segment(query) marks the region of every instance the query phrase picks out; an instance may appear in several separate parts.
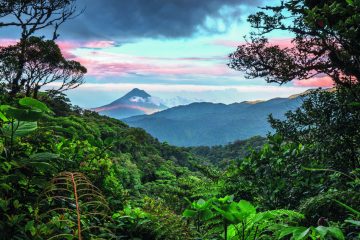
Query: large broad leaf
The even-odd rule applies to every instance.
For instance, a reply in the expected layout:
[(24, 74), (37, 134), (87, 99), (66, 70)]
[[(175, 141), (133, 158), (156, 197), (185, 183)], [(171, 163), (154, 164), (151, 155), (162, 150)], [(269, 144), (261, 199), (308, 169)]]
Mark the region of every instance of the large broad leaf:
[(211, 200), (205, 201), (204, 199), (200, 199), (196, 202), (195, 202), (192, 204), (193, 208), (197, 209), (202, 210), (209, 208), (211, 204)]
[(316, 230), (319, 235), (323, 238), (325, 238), (325, 237), (328, 233), (328, 228), (323, 226), (320, 226), (316, 227)]
[(185, 217), (191, 217), (195, 216), (197, 212), (192, 210), (186, 209), (183, 213), (182, 215)]
[(236, 217), (230, 212), (226, 211), (224, 211), (224, 210), (220, 208), (215, 205), (214, 204), (213, 209), (214, 209), (219, 213), (226, 219), (230, 222), (232, 223), (236, 223), (237, 221)]
[(26, 97), (19, 100), (19, 104), (26, 107), (30, 107), (30, 108), (39, 110), (45, 113), (48, 113), (52, 111), (43, 103), (35, 99), (27, 97)]
[(27, 158), (20, 163), (26, 166), (30, 166), (39, 170), (46, 172), (54, 172), (58, 169), (55, 167), (59, 164), (55, 161), (60, 159), (59, 155), (47, 152), (43, 153), (39, 153), (31, 155), (28, 160)]
[(308, 228), (304, 230), (295, 231), (294, 234), (294, 236), (295, 240), (301, 240), (309, 238), (308, 237), (309, 232), (310, 234), (311, 228)]
[(301, 227), (295, 227), (283, 226), (279, 225), (276, 227), (280, 229), (277, 231), (279, 235), (278, 234), (278, 239), (281, 239), (285, 237), (286, 236), (291, 235), (294, 237), (292, 238), (298, 239), (297, 236), (298, 238), (301, 234), (306, 233), (306, 234), (308, 233), (310, 229), (309, 228)]
[(246, 215), (248, 216), (254, 214), (256, 214), (256, 209), (250, 202), (243, 200), (242, 200), (237, 204), (241, 211), (242, 212)]
[[(14, 130), (14, 137), (23, 137), (31, 133), (37, 129), (37, 122), (19, 122), (15, 121), (13, 125), (14, 127), (13, 132)], [(11, 129), (11, 126), (10, 127)]]
[(20, 109), (6, 105), (2, 105), (0, 109), (5, 114), (7, 118), (14, 119), (21, 121), (36, 121), (42, 117), (42, 111), (35, 109), (36, 110), (24, 109)]
[(329, 235), (330, 235), (335, 238), (339, 240), (344, 240), (345, 238), (342, 232), (339, 228), (333, 227), (328, 227)]
[(214, 215), (212, 211), (208, 209), (206, 209), (200, 212), (200, 216), (201, 220), (206, 221), (207, 221), (212, 218), (214, 217)]

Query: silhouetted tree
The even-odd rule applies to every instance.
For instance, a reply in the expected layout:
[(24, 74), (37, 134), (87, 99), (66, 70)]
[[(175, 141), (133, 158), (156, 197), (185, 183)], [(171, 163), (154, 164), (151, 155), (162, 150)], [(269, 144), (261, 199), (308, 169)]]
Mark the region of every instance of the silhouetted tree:
[[(86, 68), (76, 61), (69, 61), (64, 58), (59, 48), (53, 40), (47, 40), (45, 41), (37, 37), (31, 37), (24, 41), (27, 47), (23, 53), (21, 49), (22, 43), (7, 47), (0, 48), (0, 79), (8, 85), (6, 86), (11, 86), (13, 79), (17, 76), (19, 67), (21, 64), (22, 70), (21, 80), (18, 85), (19, 90), (24, 92), (28, 96), (36, 98), (41, 87), (52, 83), (54, 85), (50, 88), (60, 91), (63, 91), (75, 88), (83, 83), (83, 77), (86, 72)], [(23, 55), (24, 64), (20, 63), (20, 55)]]
[(38, 31), (50, 27), (54, 28), (53, 37), (54, 41), (58, 36), (57, 31), (60, 25), (64, 23), (67, 20), (76, 16), (77, 14), (76, 0), (0, 0), (0, 17), (2, 18), (0, 22), (0, 27), (13, 26), (21, 28), (21, 39), (26, 39)]
[(29, 43), (28, 39), (39, 31), (49, 28), (53, 28), (52, 40), (55, 40), (59, 36), (57, 32), (60, 25), (77, 15), (76, 0), (0, 0), (0, 27), (19, 27), (21, 36), (18, 46), (17, 55), (18, 58), (16, 68), (16, 73), (11, 76), (10, 93), (12, 96), (16, 94), (21, 90), (26, 62), (26, 55), (28, 51), (27, 48), (32, 46), (26, 45)]
[[(252, 32), (246, 44), (241, 45), (234, 53), (230, 54), (230, 67), (236, 70), (244, 71), (249, 78), (263, 77), (268, 81), (282, 84), (294, 80), (306, 80), (318, 76), (329, 76), (339, 86), (350, 87), (360, 82), (360, 2), (352, 0), (289, 0), (282, 1), (280, 6), (266, 6), (258, 13), (249, 16), (248, 20), (256, 31)], [(291, 42), (291, 46), (282, 48), (278, 46), (269, 44), (266, 34), (276, 31), (285, 31), (291, 33), (294, 37)]]

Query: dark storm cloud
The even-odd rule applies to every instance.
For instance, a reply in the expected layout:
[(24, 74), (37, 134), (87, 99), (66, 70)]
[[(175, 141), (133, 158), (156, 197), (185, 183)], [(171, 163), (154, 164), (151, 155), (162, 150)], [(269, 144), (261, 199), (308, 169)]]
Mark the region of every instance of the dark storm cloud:
[[(258, 6), (262, 0), (78, 0), (79, 8), (86, 7), (85, 12), (80, 16), (64, 25), (62, 29), (63, 34), (79, 39), (126, 39), (146, 37), (166, 37), (170, 38), (187, 37), (191, 36), (200, 29), (210, 32), (216, 32), (220, 29), (209, 27), (205, 23), (208, 17), (222, 21), (226, 25), (238, 21), (242, 14), (248, 14), (241, 11), (239, 6)], [(226, 8), (230, 11), (220, 11)]]

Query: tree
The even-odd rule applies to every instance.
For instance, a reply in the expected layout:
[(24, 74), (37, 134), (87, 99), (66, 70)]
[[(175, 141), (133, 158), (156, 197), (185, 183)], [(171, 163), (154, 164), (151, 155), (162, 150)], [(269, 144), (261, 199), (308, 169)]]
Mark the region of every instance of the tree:
[(20, 41), (18, 45), (18, 49), (16, 70), (11, 77), (10, 94), (12, 96), (16, 95), (21, 89), (21, 83), (25, 68), (26, 62), (26, 57), (29, 40), (28, 39), (37, 32), (46, 29), (50, 27), (53, 28), (52, 40), (56, 40), (59, 36), (57, 32), (59, 27), (66, 21), (77, 16), (76, 0), (0, 0), (0, 27), (8, 27), (10, 26), (19, 28), (21, 34)]
[[(288, 0), (283, 2), (278, 6), (266, 6), (258, 13), (249, 16), (248, 21), (257, 32), (252, 32), (250, 38), (246, 44), (240, 45), (234, 53), (230, 54), (230, 61), (229, 66), (234, 69), (244, 71), (249, 78), (263, 77), (268, 81), (282, 84), (295, 80), (306, 80), (318, 76), (329, 76), (337, 86), (350, 87), (360, 82), (360, 31), (358, 27), (360, 22), (360, 1), (348, 0)], [(283, 48), (279, 46), (269, 44), (266, 34), (277, 31), (286, 31), (295, 36), (291, 42), (292, 46)]]
[(302, 106), (294, 112), (287, 112), (285, 120), (278, 120), (270, 116), (269, 122), (279, 135), (280, 134), (287, 141), (309, 145), (313, 146), (313, 151), (309, 154), (326, 168), (349, 174), (357, 168), (360, 168), (360, 154), (359, 150), (360, 142), (360, 117), (359, 104), (360, 100), (356, 93), (360, 90), (358, 86), (350, 90), (345, 88), (339, 89), (336, 91), (316, 91), (306, 97)]
[(76, 0), (4, 0), (0, 0), (0, 17), (3, 19), (0, 22), (0, 27), (13, 26), (21, 28), (21, 39), (24, 40), (28, 38), (38, 31), (50, 27), (54, 28), (53, 37), (54, 41), (58, 36), (57, 31), (60, 25), (69, 19), (76, 17), (77, 13)]
[[(22, 42), (12, 46), (0, 48), (0, 77), (1, 81), (5, 82), (10, 90), (13, 83), (13, 79), (16, 78), (20, 67), (22, 68), (21, 72), (22, 72), (20, 80), (17, 86), (19, 91), (23, 91), (26, 95), (36, 98), (41, 87), (52, 83), (57, 85), (57, 91), (63, 91), (75, 88), (83, 83), (83, 77), (86, 72), (86, 68), (82, 66), (79, 62), (66, 60), (63, 56), (60, 49), (53, 40), (46, 40), (36, 37), (31, 37)], [(23, 42), (27, 46), (24, 53), (21, 49)], [(19, 62), (24, 59), (23, 63)]]

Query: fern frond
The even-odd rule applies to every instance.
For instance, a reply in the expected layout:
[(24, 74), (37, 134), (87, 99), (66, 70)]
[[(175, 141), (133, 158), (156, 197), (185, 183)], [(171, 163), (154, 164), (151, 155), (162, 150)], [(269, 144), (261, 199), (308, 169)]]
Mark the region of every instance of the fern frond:
[(66, 236), (71, 236), (80, 240), (84, 239), (88, 239), (96, 235), (98, 239), (104, 239), (97, 236), (106, 235), (110, 240), (112, 235), (110, 230), (105, 227), (106, 223), (110, 221), (110, 209), (105, 198), (97, 187), (93, 185), (87, 177), (81, 173), (63, 172), (51, 180), (50, 186), (44, 192), (39, 203), (39, 210), (46, 209), (40, 216), (42, 222), (46, 222), (49, 227), (52, 231), (46, 237), (50, 239), (62, 239)]

